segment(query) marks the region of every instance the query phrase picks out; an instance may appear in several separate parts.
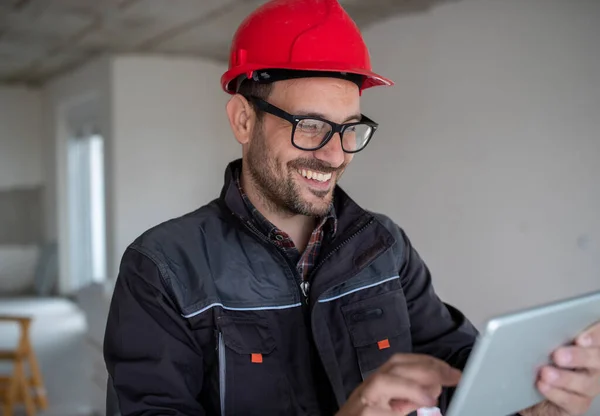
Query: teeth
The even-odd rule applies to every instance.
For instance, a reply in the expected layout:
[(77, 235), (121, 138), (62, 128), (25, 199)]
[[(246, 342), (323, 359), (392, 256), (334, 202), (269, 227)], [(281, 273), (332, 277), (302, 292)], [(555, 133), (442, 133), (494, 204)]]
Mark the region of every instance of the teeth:
[(322, 173), (314, 172), (309, 170), (301, 169), (303, 170), (298, 170), (298, 173), (302, 175), (304, 177), (315, 180), (321, 182), (325, 182), (331, 179), (332, 175), (332, 173)]

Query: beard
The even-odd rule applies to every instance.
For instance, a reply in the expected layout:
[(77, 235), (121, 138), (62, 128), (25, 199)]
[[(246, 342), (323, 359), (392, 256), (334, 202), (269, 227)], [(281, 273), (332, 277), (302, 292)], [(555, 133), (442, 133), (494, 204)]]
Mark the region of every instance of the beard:
[(298, 170), (304, 169), (326, 173), (332, 173), (332, 179), (337, 183), (345, 168), (346, 164), (333, 168), (316, 159), (306, 158), (300, 158), (290, 161), (283, 167), (281, 161), (276, 157), (270, 154), (261, 124), (256, 124), (247, 154), (247, 166), (250, 178), (257, 190), (262, 202), (270, 211), (285, 215), (300, 215), (316, 217), (323, 217), (329, 212), (333, 197), (333, 188), (323, 191), (312, 189), (308, 190), (317, 198), (319, 202), (311, 202), (302, 197), (302, 190), (293, 177)]

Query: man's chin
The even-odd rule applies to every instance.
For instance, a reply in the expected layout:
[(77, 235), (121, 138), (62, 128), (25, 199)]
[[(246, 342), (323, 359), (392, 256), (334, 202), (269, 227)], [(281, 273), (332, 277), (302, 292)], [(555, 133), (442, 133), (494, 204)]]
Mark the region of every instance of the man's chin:
[(329, 191), (316, 191), (310, 190), (308, 197), (304, 198), (305, 207), (309, 208), (310, 214), (312, 216), (320, 217), (327, 214), (330, 208), (333, 199), (331, 190)]
[(331, 202), (332, 193), (332, 189), (325, 190), (321, 190), (309, 189), (308, 192), (311, 200), (318, 200), (327, 202)]
[(311, 184), (307, 184), (305, 179), (301, 178), (297, 183), (297, 197), (299, 197), (298, 202), (302, 201), (301, 204), (303, 209), (302, 210), (304, 215), (320, 217), (328, 213), (333, 199), (334, 186), (331, 183), (328, 187), (316, 186), (311, 186)]

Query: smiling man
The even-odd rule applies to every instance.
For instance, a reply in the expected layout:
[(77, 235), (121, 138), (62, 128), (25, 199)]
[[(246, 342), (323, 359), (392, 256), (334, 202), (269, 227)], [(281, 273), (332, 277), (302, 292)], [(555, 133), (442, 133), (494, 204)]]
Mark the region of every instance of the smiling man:
[[(232, 131), (242, 149), (242, 158), (228, 165), (221, 197), (196, 211), (148, 230), (129, 246), (123, 257), (106, 329), (105, 358), (122, 415), (401, 415), (436, 406), (445, 412), (478, 333), (461, 312), (437, 298), (428, 269), (401, 228), (384, 215), (373, 213), (358, 206), (337, 184), (353, 157), (374, 138), (378, 125), (360, 112), (360, 95), (365, 89), (392, 83), (371, 71), (369, 54), (356, 26), (335, 0), (279, 0), (266, 3), (243, 22), (233, 40), (229, 70), (221, 78), (223, 89), (232, 96), (225, 109)], [(573, 346), (556, 351), (555, 366), (542, 369), (538, 386), (549, 400), (522, 413), (528, 416), (582, 415), (600, 389), (600, 327), (594, 327)]]

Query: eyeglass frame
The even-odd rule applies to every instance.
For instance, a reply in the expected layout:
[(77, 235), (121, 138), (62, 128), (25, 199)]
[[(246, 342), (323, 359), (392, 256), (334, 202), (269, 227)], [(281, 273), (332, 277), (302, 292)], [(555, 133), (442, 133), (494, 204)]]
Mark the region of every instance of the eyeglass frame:
[[(307, 151), (315, 151), (320, 149), (329, 143), (332, 137), (338, 132), (340, 136), (340, 141), (343, 152), (350, 154), (355, 154), (365, 149), (370, 142), (376, 131), (379, 126), (379, 124), (361, 113), (361, 120), (357, 122), (339, 124), (334, 122), (317, 116), (303, 115), (293, 115), (278, 107), (256, 96), (249, 95), (244, 97), (249, 101), (255, 104), (259, 110), (266, 112), (289, 122), (293, 125), (290, 139), (293, 146), (300, 150)], [(329, 124), (332, 128), (330, 132), (326, 136), (318, 147), (307, 149), (296, 145), (294, 141), (294, 135), (299, 122), (306, 119), (311, 120), (317, 120)], [(351, 151), (345, 150), (343, 144), (343, 134), (346, 129), (355, 125), (362, 125), (363, 123), (371, 128), (371, 132), (364, 144), (359, 150)]]

